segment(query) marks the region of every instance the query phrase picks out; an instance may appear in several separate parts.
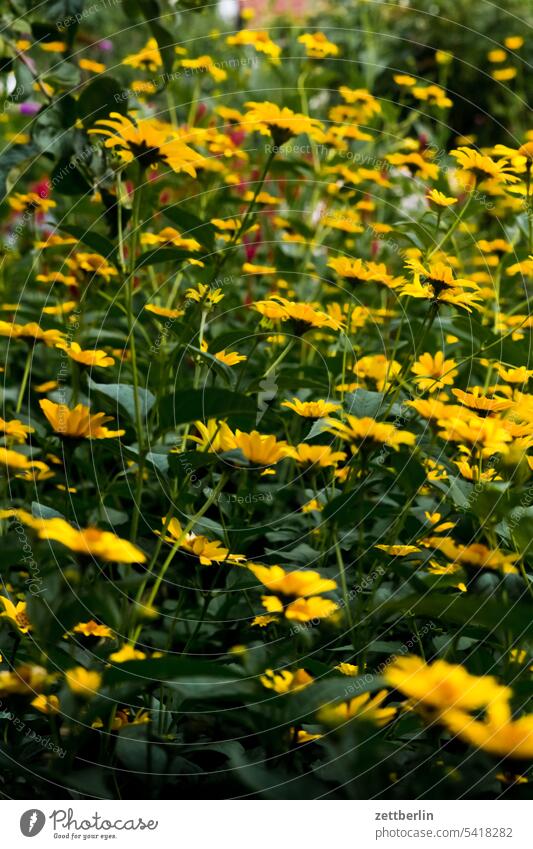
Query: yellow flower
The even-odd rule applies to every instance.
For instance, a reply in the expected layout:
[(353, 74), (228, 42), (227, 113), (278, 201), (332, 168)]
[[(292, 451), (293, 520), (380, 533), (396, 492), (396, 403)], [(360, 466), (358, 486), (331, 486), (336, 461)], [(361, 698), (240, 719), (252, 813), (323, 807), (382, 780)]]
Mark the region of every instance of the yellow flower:
[[(164, 541), (173, 545), (178, 544), (180, 548), (198, 557), (202, 565), (210, 565), (214, 562), (219, 563), (225, 562), (236, 563), (242, 562), (246, 558), (242, 555), (232, 554), (218, 540), (210, 541), (207, 537), (190, 532), (185, 534), (178, 519), (172, 518), (162, 535), (158, 530), (154, 533), (163, 536)], [(162, 518), (163, 525), (167, 524), (167, 518)]]
[(278, 58), (281, 52), (281, 48), (271, 40), (267, 32), (263, 30), (259, 31), (255, 31), (246, 29), (242, 29), (236, 34), (227, 37), (226, 42), (229, 46), (235, 46), (239, 45), (246, 46), (253, 46), (256, 50), (274, 59)]
[(14, 193), (8, 197), (8, 201), (9, 205), (14, 211), (22, 213), (36, 212), (43, 213), (47, 212), (51, 208), (56, 207), (56, 202), (40, 195), (34, 192), (30, 192), (26, 194), (18, 193)]
[(383, 676), (387, 684), (411, 699), (419, 706), (436, 710), (441, 714), (456, 710), (464, 710), (471, 711), (486, 707), (496, 700), (500, 701), (508, 699), (511, 693), (510, 688), (500, 685), (493, 676), (476, 677), (470, 674), (463, 666), (450, 664), (442, 659), (429, 664), (419, 657), (410, 655), (398, 658), (386, 668)]
[(357, 446), (361, 446), (365, 443), (381, 443), (385, 444), (398, 451), (401, 445), (414, 445), (416, 440), (415, 435), (407, 431), (399, 430), (392, 424), (377, 421), (370, 417), (357, 418), (351, 415), (345, 415), (345, 423), (329, 418), (327, 422), (329, 432)]
[(66, 52), (67, 46), (64, 42), (60, 41), (39, 41), (38, 45), (40, 49), (46, 52)]
[(506, 701), (499, 700), (487, 706), (486, 716), (483, 721), (474, 719), (468, 714), (460, 710), (453, 710), (445, 715), (444, 722), (447, 728), (465, 742), (500, 758), (524, 758), (531, 759), (533, 755), (533, 714), (529, 714), (513, 721), (510, 705)]
[[(110, 282), (111, 278), (119, 275), (117, 269), (98, 253), (76, 252), (72, 258), (67, 258), (66, 263), (69, 268), (83, 278), (84, 276), (96, 274), (104, 278), (105, 282)], [(68, 278), (62, 282), (68, 283)]]
[(335, 56), (339, 54), (339, 50), (338, 46), (328, 40), (324, 33), (317, 31), (312, 33), (305, 33), (298, 37), (297, 41), (305, 46), (308, 57), (321, 59), (327, 57), (328, 55)]
[(317, 715), (317, 719), (325, 724), (335, 726), (346, 722), (352, 719), (368, 722), (381, 727), (392, 720), (397, 713), (397, 709), (393, 707), (387, 708), (380, 707), (388, 695), (388, 690), (382, 690), (372, 697), (368, 692), (337, 705), (327, 705), (322, 707)]
[(287, 443), (284, 441), (278, 441), (274, 435), (268, 435), (262, 434), (255, 430), (248, 433), (237, 430), (235, 434), (235, 447), (239, 449), (249, 462), (258, 466), (269, 466), (277, 463), (282, 459), (287, 456)]
[(488, 52), (487, 57), (490, 62), (496, 64), (501, 63), (505, 61), (507, 57), (507, 53), (502, 49), (495, 49)]
[(34, 432), (34, 428), (23, 424), (21, 421), (16, 419), (7, 421), (0, 417), (0, 433), (4, 433), (7, 439), (11, 439), (18, 443), (24, 443), (26, 440), (29, 434)]
[(243, 273), (252, 274), (264, 275), (268, 275), (277, 273), (276, 267), (270, 266), (266, 266), (253, 264), (248, 262), (245, 262), (242, 267)]
[(105, 64), (91, 60), (83, 58), (79, 60), (79, 67), (83, 70), (93, 73), (101, 73), (105, 72), (106, 68)]
[(513, 67), (508, 67), (491, 71), (491, 77), (496, 81), (509, 81), (515, 78), (517, 74), (517, 69)]
[(41, 461), (32, 460), (32, 459), (14, 450), (7, 449), (0, 445), (0, 468), (4, 467), (25, 471), (27, 470), (32, 471), (34, 470), (47, 471), (49, 467)]
[(296, 335), (302, 334), (313, 328), (330, 328), (338, 331), (343, 325), (341, 321), (334, 318), (306, 303), (294, 302), (280, 296), (276, 295), (268, 300), (255, 302), (252, 306), (265, 317), (274, 320), (286, 321), (290, 320), (293, 324)]
[(114, 149), (121, 160), (127, 164), (137, 161), (142, 169), (153, 168), (160, 164), (168, 165), (175, 173), (184, 172), (196, 178), (196, 166), (200, 166), (205, 161), (203, 157), (175, 136), (175, 130), (170, 126), (168, 130), (162, 129), (160, 124), (152, 119), (134, 119), (113, 111), (109, 118), (96, 121), (95, 127), (89, 130), (89, 134), (99, 134), (106, 137), (104, 144), (106, 148)]
[(96, 671), (87, 670), (80, 665), (69, 670), (65, 674), (66, 682), (72, 693), (83, 698), (90, 699), (97, 695), (102, 682), (102, 677), (100, 673)]
[(442, 65), (446, 65), (450, 64), (453, 60), (453, 54), (447, 51), (437, 50), (435, 56), (437, 63)]
[(6, 336), (11, 338), (26, 339), (31, 339), (36, 343), (42, 341), (48, 347), (53, 347), (63, 340), (64, 335), (61, 331), (53, 329), (49, 330), (43, 330), (37, 323), (33, 322), (23, 325), (0, 321), (0, 336)]
[(392, 76), (394, 81), (397, 85), (408, 87), (411, 87), (417, 84), (417, 80), (410, 75), (404, 74), (396, 74)]
[(291, 596), (306, 597), (336, 589), (337, 585), (335, 581), (331, 579), (323, 578), (318, 572), (310, 570), (299, 570), (287, 572), (279, 566), (273, 566), (269, 567), (258, 564), (249, 564), (248, 567), (257, 579), (268, 589), (273, 592)]
[(108, 355), (104, 350), (82, 350), (78, 343), (72, 341), (69, 343), (61, 342), (55, 346), (59, 349), (65, 351), (69, 358), (81, 364), (93, 367), (106, 367), (114, 365), (114, 359)]
[(276, 693), (283, 694), (300, 690), (312, 683), (314, 679), (305, 670), (300, 668), (293, 672), (286, 670), (275, 672), (271, 669), (266, 669), (264, 673), (260, 678), (261, 683), (267, 688), (275, 691)]
[(177, 308), (174, 309), (166, 308), (151, 304), (146, 304), (144, 309), (160, 317), (174, 319), (178, 318), (184, 315), (184, 310)]
[(510, 36), (506, 38), (505, 37), (504, 42), (505, 46), (510, 50), (518, 50), (523, 46), (524, 42), (524, 38), (520, 36)]
[(296, 446), (287, 448), (287, 455), (301, 464), (316, 466), (320, 468), (325, 468), (331, 466), (335, 466), (346, 459), (346, 453), (341, 451), (333, 451), (329, 446), (303, 443), (301, 443)]
[(195, 252), (199, 251), (201, 247), (200, 243), (195, 239), (181, 236), (179, 232), (174, 227), (164, 227), (158, 234), (145, 232), (141, 236), (141, 244), (145, 246), (162, 245), (167, 246), (171, 245), (188, 251)]
[(413, 553), (419, 552), (420, 550), (419, 546), (406, 544), (406, 545), (399, 544), (393, 545), (379, 544), (374, 547), (394, 557), (401, 556), (399, 557), (407, 556)]
[(50, 695), (39, 695), (31, 701), (31, 705), (37, 710), (46, 715), (53, 715), (60, 712), (60, 705), (58, 697), (52, 694)]
[(207, 451), (218, 453), (226, 451), (232, 450), (236, 447), (235, 436), (229, 427), (226, 422), (214, 419), (210, 419), (205, 423), (199, 421), (195, 422), (194, 425), (200, 436), (188, 436), (188, 440), (198, 443), (198, 450)]
[(305, 622), (326, 618), (332, 615), (338, 610), (338, 606), (334, 601), (320, 597), (314, 596), (307, 598), (299, 598), (292, 602), (285, 608), (284, 613), (285, 617), (290, 621)]
[(439, 431), (439, 436), (443, 439), (466, 445), (465, 452), (469, 453), (475, 449), (479, 451), (482, 457), (488, 457), (498, 453), (509, 453), (509, 444), (512, 440), (511, 434), (504, 428), (499, 420), (491, 418), (484, 418), (472, 415), (466, 418), (455, 418), (438, 420), (438, 424), (443, 429)]
[(433, 392), (453, 384), (455, 376), (458, 374), (455, 359), (445, 360), (444, 355), (442, 351), (437, 351), (434, 355), (427, 353), (421, 354), (417, 361), (412, 367), (412, 371), (416, 376), (415, 381), (420, 391), (426, 391)]
[(86, 637), (111, 638), (114, 636), (112, 631), (108, 626), (99, 624), (92, 619), (86, 622), (80, 622), (73, 628), (73, 632), (81, 634)]
[(91, 414), (89, 408), (81, 404), (72, 409), (62, 404), (57, 404), (45, 398), (38, 403), (55, 432), (65, 437), (76, 438), (102, 439), (118, 437), (124, 434), (125, 430), (112, 431), (103, 426), (104, 422), (112, 421), (112, 417), (107, 416), (103, 413)]
[(130, 54), (122, 60), (122, 64), (138, 69), (149, 71), (155, 71), (162, 66), (162, 61), (156, 38), (150, 38), (141, 50), (134, 54)]
[(13, 694), (33, 696), (40, 691), (49, 680), (49, 676), (46, 670), (42, 667), (37, 665), (23, 664), (12, 671), (8, 670), (4, 670), (0, 671), (0, 697), (8, 696)]
[(4, 611), (0, 613), (0, 617), (5, 617), (15, 624), (17, 628), (22, 634), (26, 634), (31, 628), (31, 624), (26, 613), (26, 602), (20, 601), (15, 604), (9, 599), (0, 595), (0, 603), (4, 606)]
[(100, 530), (94, 527), (83, 529), (76, 529), (65, 520), (58, 517), (47, 519), (37, 518), (23, 509), (8, 509), (0, 511), (0, 519), (8, 518), (13, 516), (21, 522), (36, 531), (39, 538), (59, 542), (71, 550), (80, 554), (89, 555), (111, 562), (128, 563), (144, 563), (147, 557), (135, 546), (111, 532)]
[(350, 663), (346, 662), (342, 662), (336, 666), (335, 669), (343, 674), (347, 676), (356, 677), (359, 672), (359, 667)]
[(317, 140), (321, 138), (322, 123), (316, 119), (311, 118), (303, 114), (296, 113), (287, 107), (280, 107), (268, 101), (262, 102), (249, 101), (245, 105), (249, 111), (243, 116), (243, 124), (247, 126), (250, 131), (257, 130), (264, 135), (271, 135), (276, 145), (280, 146), (292, 137), (304, 133)]
[(484, 181), (489, 179), (497, 183), (507, 183), (516, 182), (519, 178), (509, 173), (509, 161), (503, 157), (496, 161), (489, 156), (467, 147), (461, 147), (456, 150), (452, 150), (450, 153), (457, 161), (460, 167), (465, 174), (471, 174), (478, 181)]
[(417, 152), (414, 152), (406, 154), (398, 153), (387, 154), (385, 158), (391, 165), (400, 168), (406, 168), (414, 176), (418, 176), (424, 179), (429, 179), (433, 180), (437, 179), (439, 171), (439, 167)]
[(225, 349), (214, 354), (215, 359), (219, 360), (221, 362), (230, 367), (240, 363), (247, 360), (247, 355), (242, 355), (237, 352), (227, 352)]
[(134, 660), (142, 660), (146, 658), (146, 654), (142, 651), (135, 649), (131, 644), (124, 644), (122, 648), (110, 654), (108, 659), (116, 663), (122, 663)]
[[(406, 284), (402, 287), (400, 295), (431, 300), (435, 305), (446, 304), (451, 304), (471, 312), (472, 308), (480, 309), (479, 303), (481, 299), (478, 293), (479, 288), (476, 283), (469, 280), (454, 277), (453, 269), (448, 265), (442, 262), (428, 263), (425, 267), (416, 259), (407, 260), (406, 266), (413, 271), (413, 281)], [(468, 293), (467, 289), (473, 290)]]
[(215, 82), (221, 82), (227, 79), (227, 72), (213, 61), (213, 59), (208, 55), (204, 55), (194, 59), (185, 59), (181, 60), (180, 65), (186, 69), (202, 71), (209, 73)]
[(458, 202), (458, 199), (453, 197), (449, 197), (445, 195), (441, 192), (435, 189), (433, 189), (428, 192), (427, 196), (428, 200), (437, 206), (446, 208)]
[(469, 393), (459, 389), (453, 389), (452, 392), (461, 404), (472, 410), (478, 411), (484, 413), (495, 413), (503, 411), (512, 407), (513, 403), (508, 399), (499, 396), (487, 397), (482, 388), (478, 386), (474, 386)]
[(185, 297), (196, 302), (201, 302), (209, 306), (215, 305), (221, 301), (224, 296), (220, 288), (211, 289), (207, 284), (199, 283), (196, 288), (190, 288), (185, 291)]
[(307, 418), (318, 419), (326, 416), (338, 410), (340, 406), (339, 404), (321, 400), (309, 402), (303, 402), (296, 398), (291, 401), (284, 401), (280, 406), (289, 408), (298, 415)]

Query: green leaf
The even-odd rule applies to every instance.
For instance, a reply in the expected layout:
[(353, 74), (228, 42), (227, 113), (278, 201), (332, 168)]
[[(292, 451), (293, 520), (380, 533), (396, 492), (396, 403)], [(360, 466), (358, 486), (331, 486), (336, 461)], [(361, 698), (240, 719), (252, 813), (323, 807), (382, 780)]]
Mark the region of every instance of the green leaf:
[(76, 225), (59, 224), (58, 227), (66, 233), (76, 238), (92, 250), (100, 254), (109, 261), (113, 261), (113, 257), (116, 255), (116, 251), (111, 241), (104, 236), (98, 233)]
[(225, 418), (232, 416), (244, 415), (255, 419), (257, 412), (257, 405), (255, 399), (232, 391), (218, 388), (210, 388), (205, 390), (197, 389), (188, 389), (179, 391), (163, 400), (160, 409), (160, 422), (162, 427), (172, 427), (176, 425), (198, 421), (205, 421), (210, 418)]
[[(98, 392), (113, 400), (114, 402), (125, 410), (133, 421), (135, 416), (134, 386), (126, 384), (107, 384), (95, 382), (88, 376), (88, 387)], [(144, 418), (154, 405), (156, 397), (148, 390), (139, 387), (138, 392), (141, 416)]]
[(187, 251), (176, 248), (159, 247), (145, 252), (137, 258), (135, 268), (138, 270), (149, 265), (160, 264), (166, 262), (181, 263), (190, 258), (195, 256), (194, 252)]
[(189, 238), (194, 238), (209, 250), (214, 250), (215, 227), (212, 223), (203, 221), (190, 211), (177, 205), (163, 209), (160, 211), (176, 225), (183, 236)]
[(127, 91), (114, 77), (100, 76), (84, 88), (77, 102), (78, 116), (86, 129), (93, 127), (97, 120), (108, 118), (111, 112), (117, 112), (127, 115), (128, 107)]
[(18, 166), (20, 166), (32, 159), (37, 158), (40, 154), (40, 148), (33, 142), (19, 145), (12, 145), (4, 150), (0, 155), (0, 199), (4, 199), (7, 191), (7, 184), (10, 172)]
[(376, 418), (383, 407), (384, 394), (381, 392), (370, 391), (363, 389), (357, 389), (352, 393), (348, 393), (345, 398), (345, 409), (348, 414), (355, 416), (359, 418), (368, 417)]
[(32, 140), (43, 153), (52, 154), (56, 158), (70, 154), (71, 149), (71, 141), (65, 131), (73, 127), (77, 116), (77, 103), (71, 95), (64, 95), (58, 100), (44, 107), (35, 118), (32, 125)]

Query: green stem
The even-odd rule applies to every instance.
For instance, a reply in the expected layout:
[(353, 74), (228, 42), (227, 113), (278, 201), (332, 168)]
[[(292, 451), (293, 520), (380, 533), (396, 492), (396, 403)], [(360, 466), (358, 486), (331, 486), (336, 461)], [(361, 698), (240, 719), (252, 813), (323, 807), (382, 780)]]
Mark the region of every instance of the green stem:
[(29, 376), (32, 361), (33, 349), (29, 348), (27, 356), (24, 371), (19, 391), (15, 409), (15, 413), (18, 414), (20, 412)]
[(463, 219), (472, 201), (475, 187), (469, 194), (468, 198), (459, 214), (455, 219), (451, 226), (442, 238), (428, 255), (428, 260), (436, 253), (441, 250), (444, 245), (453, 234)]

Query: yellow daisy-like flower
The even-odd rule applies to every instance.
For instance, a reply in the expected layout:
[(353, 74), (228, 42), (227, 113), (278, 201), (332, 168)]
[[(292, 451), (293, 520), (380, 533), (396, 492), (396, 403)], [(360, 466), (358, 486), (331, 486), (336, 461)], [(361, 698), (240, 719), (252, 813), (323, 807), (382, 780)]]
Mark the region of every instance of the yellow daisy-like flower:
[(142, 651), (137, 649), (133, 646), (126, 643), (122, 648), (109, 655), (109, 660), (115, 663), (122, 663), (134, 660), (143, 660), (146, 658), (146, 654)]
[(65, 351), (69, 358), (83, 365), (94, 367), (108, 367), (114, 365), (115, 360), (103, 350), (82, 350), (80, 345), (73, 341), (68, 344), (64, 342), (59, 343), (56, 347), (61, 350)]
[(442, 351), (437, 351), (434, 356), (430, 353), (425, 353), (421, 354), (417, 361), (412, 367), (412, 372), (416, 375), (415, 382), (420, 390), (432, 392), (439, 390), (446, 386), (452, 385), (458, 373), (455, 360), (452, 359), (446, 360)]
[(495, 454), (505, 454), (509, 452), (509, 444), (512, 440), (512, 436), (498, 419), (475, 416), (471, 416), (467, 418), (454, 418), (437, 421), (440, 427), (439, 435), (442, 439), (460, 443), (461, 449), (468, 453), (476, 449), (484, 457), (489, 457)]
[(487, 397), (482, 387), (474, 386), (468, 392), (458, 389), (453, 389), (452, 393), (463, 406), (482, 414), (493, 413), (497, 413), (509, 409), (513, 406), (513, 402), (507, 398), (496, 396)]
[(146, 559), (145, 555), (136, 546), (112, 533), (92, 527), (84, 529), (76, 529), (62, 518), (42, 519), (34, 517), (26, 511), (17, 509), (0, 511), (0, 518), (7, 518), (13, 515), (24, 524), (36, 531), (40, 539), (57, 541), (76, 553), (93, 556), (110, 562), (129, 563), (143, 563)]
[(306, 598), (336, 589), (337, 585), (335, 581), (331, 579), (323, 578), (318, 572), (310, 570), (296, 570), (289, 573), (279, 566), (266, 567), (260, 564), (248, 564), (248, 568), (261, 583), (272, 592), (284, 595)]
[(26, 194), (18, 193), (14, 193), (8, 197), (8, 205), (15, 211), (21, 213), (45, 213), (50, 209), (56, 207), (56, 202), (48, 198), (42, 196), (34, 192), (30, 192)]
[(300, 690), (313, 683), (314, 679), (303, 669), (298, 669), (293, 672), (286, 670), (282, 670), (278, 673), (271, 669), (266, 669), (263, 675), (260, 676), (260, 681), (266, 689), (270, 689), (279, 694), (283, 694)]
[(319, 141), (321, 137), (322, 123), (301, 113), (296, 113), (287, 107), (280, 107), (276, 104), (267, 101), (263, 102), (250, 101), (245, 104), (248, 111), (243, 117), (243, 124), (251, 131), (256, 130), (265, 135), (271, 135), (276, 145), (280, 146), (293, 136), (305, 133)]
[(4, 617), (10, 620), (22, 634), (28, 633), (32, 626), (26, 612), (26, 602), (22, 601), (19, 601), (15, 604), (7, 597), (0, 596), (0, 604), (2, 604), (4, 608), (3, 612), (0, 613), (0, 617)]
[(330, 617), (337, 612), (338, 606), (334, 601), (320, 597), (313, 596), (306, 598), (298, 598), (285, 607), (283, 611), (286, 619), (290, 621), (303, 622), (309, 622)]
[(346, 459), (346, 453), (341, 451), (333, 451), (329, 446), (301, 443), (296, 446), (287, 448), (287, 455), (295, 460), (300, 464), (305, 465), (316, 466), (320, 468), (324, 468), (332, 466), (336, 467), (338, 464)]
[(168, 129), (161, 129), (161, 123), (149, 118), (136, 120), (113, 111), (107, 119), (101, 119), (95, 122), (95, 127), (88, 130), (89, 134), (98, 134), (105, 137), (104, 147), (115, 150), (121, 160), (127, 164), (137, 161), (142, 169), (153, 168), (161, 164), (167, 165), (176, 173), (184, 172), (192, 177), (196, 177), (196, 167), (203, 164), (205, 158), (175, 136), (175, 130), (169, 125)]
[(11, 469), (31, 472), (31, 473), (40, 471), (45, 472), (49, 471), (49, 467), (41, 461), (33, 460), (25, 455), (13, 450), (0, 446), (0, 469), (7, 467)]
[(328, 432), (352, 444), (352, 451), (365, 445), (378, 444), (385, 444), (397, 451), (401, 445), (411, 446), (415, 444), (416, 438), (414, 434), (404, 430), (399, 430), (392, 424), (377, 421), (370, 417), (359, 418), (347, 414), (344, 422), (333, 419), (327, 419)]
[(156, 38), (150, 38), (142, 49), (136, 53), (127, 55), (122, 61), (122, 64), (137, 69), (149, 71), (155, 71), (162, 66), (162, 61)]
[(108, 638), (113, 638), (114, 635), (112, 631), (108, 626), (98, 623), (91, 619), (86, 622), (80, 622), (72, 629), (73, 633), (80, 634), (87, 637)]
[(0, 321), (0, 336), (5, 336), (11, 338), (31, 340), (35, 343), (42, 342), (48, 347), (53, 347), (64, 339), (64, 333), (56, 329), (44, 330), (36, 323), (32, 322), (24, 325)]
[(508, 702), (498, 700), (487, 707), (486, 716), (484, 720), (473, 719), (471, 715), (459, 710), (446, 713), (444, 717), (444, 722), (447, 728), (465, 742), (473, 746), (499, 758), (529, 759), (533, 758), (533, 713), (513, 720), (510, 706)]
[(517, 75), (517, 69), (513, 67), (507, 67), (505, 68), (497, 69), (491, 72), (491, 76), (495, 81), (499, 81), (503, 82), (513, 80)]
[(304, 402), (294, 397), (292, 401), (284, 401), (280, 406), (289, 408), (298, 415), (305, 418), (318, 419), (327, 416), (340, 408), (341, 404), (321, 400), (308, 402)]
[[(231, 554), (218, 540), (212, 542), (204, 536), (191, 533), (185, 534), (178, 519), (172, 518), (168, 524), (163, 534), (164, 541), (173, 544), (179, 543), (179, 547), (198, 557), (202, 565), (210, 565), (214, 562), (219, 563), (225, 562), (236, 563), (243, 562), (246, 558), (242, 555)], [(162, 518), (163, 525), (167, 524), (167, 518)], [(157, 530), (156, 534), (161, 535)]]
[(185, 69), (190, 70), (203, 71), (210, 74), (215, 82), (221, 82), (227, 79), (227, 72), (221, 67), (215, 63), (209, 55), (204, 55), (194, 59), (190, 59), (188, 58), (181, 60), (180, 65)]
[(220, 288), (211, 289), (207, 284), (199, 283), (196, 288), (190, 288), (186, 290), (185, 295), (186, 298), (197, 302), (202, 302), (208, 306), (212, 306), (220, 302), (225, 297)]
[(413, 281), (402, 286), (400, 295), (431, 300), (435, 305), (446, 304), (453, 305), (471, 312), (473, 308), (480, 309), (479, 287), (473, 281), (454, 277), (453, 269), (448, 265), (442, 262), (429, 263), (424, 266), (418, 259), (411, 259), (406, 263), (413, 273)]
[(47, 671), (42, 666), (26, 664), (16, 667), (13, 671), (7, 670), (0, 670), (0, 698), (14, 694), (29, 696), (33, 696), (41, 690), (48, 682), (50, 677)]
[(178, 248), (193, 252), (198, 252), (201, 248), (200, 244), (196, 239), (181, 236), (179, 232), (174, 227), (165, 227), (158, 233), (143, 233), (141, 236), (141, 244), (144, 246), (154, 246), (156, 245), (167, 246), (171, 245)]
[(237, 352), (227, 352), (225, 349), (214, 354), (215, 359), (230, 367), (231, 367), (247, 360), (247, 355), (242, 355)]
[(0, 417), (0, 434), (3, 433), (7, 439), (21, 444), (25, 442), (29, 434), (34, 432), (34, 428), (24, 424), (19, 420), (16, 419), (7, 421)]
[(305, 33), (298, 37), (297, 41), (305, 46), (308, 57), (321, 59), (330, 56), (337, 56), (339, 53), (339, 47), (327, 39), (323, 32), (318, 31), (311, 33)]
[(267, 300), (254, 302), (251, 306), (267, 318), (284, 322), (290, 320), (293, 324), (296, 336), (314, 328), (329, 328), (337, 331), (343, 327), (343, 323), (309, 304), (291, 301), (281, 296), (276, 295)]
[(259, 466), (269, 466), (277, 463), (287, 456), (287, 443), (284, 441), (278, 441), (274, 435), (268, 435), (262, 434), (255, 430), (248, 433), (237, 430), (235, 434), (235, 447), (241, 450), (242, 453), (251, 464)]
[(409, 655), (397, 659), (385, 669), (383, 676), (387, 684), (415, 701), (416, 705), (435, 710), (442, 714), (455, 710), (473, 711), (487, 706), (496, 701), (506, 701), (511, 693), (510, 688), (500, 685), (493, 676), (473, 676), (461, 665), (450, 664), (442, 659), (429, 664), (419, 657)]
[(342, 662), (334, 668), (342, 674), (350, 677), (354, 677), (358, 676), (359, 672), (359, 666), (346, 662)]
[(235, 435), (229, 427), (226, 422), (212, 418), (205, 422), (197, 421), (193, 423), (199, 435), (189, 435), (188, 440), (195, 442), (198, 446), (197, 450), (219, 453), (232, 450), (236, 448)]
[(65, 437), (75, 438), (102, 439), (118, 437), (124, 435), (125, 430), (112, 431), (103, 426), (104, 422), (112, 421), (113, 418), (102, 413), (91, 414), (89, 408), (79, 403), (73, 410), (63, 404), (57, 404), (45, 398), (38, 403), (55, 432)]
[(463, 173), (472, 175), (476, 181), (481, 181), (490, 180), (502, 184), (517, 182), (518, 178), (509, 172), (510, 166), (508, 159), (503, 157), (497, 161), (488, 156), (468, 147), (461, 147), (456, 150), (452, 150), (450, 153), (457, 161)]
[(105, 64), (95, 61), (81, 58), (78, 63), (80, 68), (91, 73), (95, 73), (99, 74), (105, 72), (106, 68)]
[(352, 719), (367, 722), (380, 727), (391, 721), (397, 715), (397, 709), (393, 707), (382, 708), (382, 704), (389, 694), (387, 690), (381, 690), (373, 697), (368, 693), (364, 693), (338, 705), (325, 705), (318, 712), (317, 719), (327, 725), (340, 725)]
[(394, 82), (398, 85), (410, 88), (417, 84), (416, 78), (410, 75), (406, 74), (394, 74), (393, 77)]
[(441, 192), (435, 189), (433, 189), (428, 192), (427, 197), (430, 202), (440, 208), (446, 208), (455, 204), (458, 202), (458, 199), (453, 197), (449, 197), (445, 195)]
[(274, 59), (278, 59), (281, 53), (281, 48), (271, 40), (268, 32), (261, 30), (253, 30), (243, 29), (236, 34), (227, 37), (226, 42), (229, 46), (253, 46), (257, 52), (260, 52)]
[(183, 309), (177, 308), (173, 309), (161, 307), (153, 304), (146, 304), (144, 309), (150, 312), (159, 317), (174, 319), (178, 318), (184, 315), (185, 311)]
[(87, 670), (83, 667), (79, 666), (68, 670), (65, 674), (66, 683), (73, 694), (82, 698), (90, 699), (97, 695), (102, 683), (102, 677), (100, 673), (96, 671)]

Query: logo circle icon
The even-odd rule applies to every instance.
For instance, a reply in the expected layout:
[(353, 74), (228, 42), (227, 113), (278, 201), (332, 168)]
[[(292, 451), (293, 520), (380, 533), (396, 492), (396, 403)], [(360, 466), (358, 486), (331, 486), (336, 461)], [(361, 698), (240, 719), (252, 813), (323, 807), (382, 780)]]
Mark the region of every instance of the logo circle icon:
[(44, 826), (46, 821), (45, 813), (38, 809), (29, 809), (23, 813), (20, 819), (20, 830), (25, 837), (33, 837), (40, 833)]

